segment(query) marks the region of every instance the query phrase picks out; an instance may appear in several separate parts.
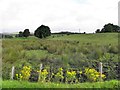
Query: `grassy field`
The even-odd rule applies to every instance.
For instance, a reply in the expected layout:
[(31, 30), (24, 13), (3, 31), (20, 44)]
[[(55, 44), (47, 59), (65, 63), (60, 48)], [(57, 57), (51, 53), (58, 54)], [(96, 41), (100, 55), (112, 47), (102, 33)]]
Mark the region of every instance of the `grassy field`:
[[(117, 81), (111, 81), (107, 82), (107, 80), (112, 80), (117, 79), (118, 69), (117, 70), (118, 62), (118, 33), (100, 33), (96, 34), (86, 34), (62, 35), (55, 35), (55, 34), (45, 39), (40, 39), (33, 36), (31, 36), (27, 38), (21, 38), (3, 39), (2, 42), (2, 67), (3, 81), (3, 87), (14, 87), (12, 86), (19, 87), (19, 82), (17, 81), (5, 81), (10, 79), (11, 71), (12, 66), (15, 66), (15, 74), (20, 72), (22, 68), (24, 65), (29, 66), (36, 71), (39, 70), (40, 64), (42, 63), (44, 68), (48, 70), (49, 73), (57, 73), (58, 68), (62, 67), (65, 70), (70, 70), (68, 69), (75, 70), (80, 70), (84, 72), (86, 67), (87, 68), (93, 68), (98, 71), (99, 71), (98, 66), (99, 68), (98, 63), (101, 62), (103, 63), (103, 72), (106, 76), (105, 80), (106, 81), (101, 83), (101, 87), (114, 87), (116, 86), (112, 86), (112, 82), (113, 83)], [(81, 78), (79, 82), (80, 84), (71, 85), (69, 84), (60, 84), (60, 85), (59, 87), (82, 87), (100, 87), (98, 84), (100, 83), (82, 83), (80, 82), (86, 82), (90, 81), (88, 79), (84, 77), (84, 73), (83, 72), (83, 76), (79, 77)], [(48, 86), (44, 85), (45, 84), (40, 83), (40, 86), (39, 85), (39, 83), (34, 83), (22, 82), (23, 84), (26, 83), (26, 85), (35, 87), (57, 87), (58, 83), (56, 85), (53, 80), (51, 80), (52, 82), (47, 83)], [(51, 78), (49, 76), (48, 74), (47, 78)], [(110, 86), (107, 84), (111, 84)], [(9, 83), (9, 82), (10, 82), (10, 86)]]
[(101, 45), (106, 44), (118, 44), (118, 33), (98, 33), (96, 34), (84, 34), (70, 35), (63, 35), (65, 36), (59, 35), (55, 35), (54, 39), (53, 37), (52, 39), (53, 36), (50, 37), (50, 40), (63, 40), (76, 41), (80, 41), (80, 43), (86, 43), (84, 42), (95, 44), (103, 44)]
[[(94, 34), (75, 34), (71, 35), (61, 34), (54, 34), (48, 37), (46, 37), (48, 38), (43, 40), (61, 40), (76, 41), (80, 41), (80, 43), (86, 43), (101, 44), (118, 44), (118, 33), (98, 33)], [(32, 36), (31, 36), (27, 38), (14, 38), (11, 40), (19, 40), (17, 41), (22, 40), (20, 41), (25, 40), (41, 40), (36, 37)]]
[(19, 82), (21, 81), (13, 81), (7, 80), (9, 81), (3, 81), (2, 84), (2, 88), (104, 88), (102, 89), (109, 88), (120, 88), (120, 82), (119, 82), (116, 80), (107, 81), (103, 82), (89, 83), (90, 82), (75, 84), (68, 84), (60, 83), (62, 84), (56, 83), (45, 83), (47, 82), (43, 83), (40, 82), (36, 83), (32, 83), (24, 81)]

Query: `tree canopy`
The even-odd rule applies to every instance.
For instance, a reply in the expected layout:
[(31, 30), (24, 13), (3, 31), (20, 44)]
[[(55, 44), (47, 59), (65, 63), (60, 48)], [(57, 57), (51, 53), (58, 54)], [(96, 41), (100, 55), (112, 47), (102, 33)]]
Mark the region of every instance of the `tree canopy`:
[(36, 29), (34, 33), (35, 36), (39, 38), (46, 38), (46, 37), (51, 35), (51, 31), (49, 27), (44, 25), (42, 25)]
[(21, 30), (18, 35), (18, 37), (23, 37), (23, 32)]
[(26, 39), (29, 35), (30, 37), (30, 33), (29, 29), (25, 29), (22, 33), (22, 31), (18, 32), (20, 33), (15, 36), (17, 37), (26, 37)]
[(29, 29), (25, 29), (23, 33), (23, 37), (28, 37), (30, 34)]
[(99, 29), (96, 30), (96, 33), (100, 33), (113, 32), (119, 32), (120, 28), (119, 26), (109, 23), (107, 24), (105, 24), (101, 30)]

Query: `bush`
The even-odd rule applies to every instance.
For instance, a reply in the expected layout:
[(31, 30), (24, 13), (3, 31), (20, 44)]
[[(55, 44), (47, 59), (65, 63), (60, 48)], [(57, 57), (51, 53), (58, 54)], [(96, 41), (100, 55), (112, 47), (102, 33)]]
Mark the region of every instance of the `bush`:
[(22, 80), (29, 80), (31, 69), (29, 66), (24, 66), (22, 70), (21, 69)]
[[(94, 69), (86, 68), (85, 71), (85, 75), (86, 75), (88, 80), (91, 82), (99, 81), (100, 79), (100, 73), (98, 72)], [(102, 75), (102, 79), (105, 79), (106, 77), (103, 73)]]

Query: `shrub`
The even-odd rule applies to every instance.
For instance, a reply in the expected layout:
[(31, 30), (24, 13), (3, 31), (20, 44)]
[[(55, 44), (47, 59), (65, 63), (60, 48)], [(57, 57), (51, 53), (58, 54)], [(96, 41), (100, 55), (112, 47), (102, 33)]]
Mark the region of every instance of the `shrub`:
[(64, 76), (63, 75), (63, 69), (61, 68), (59, 68), (57, 74), (56, 73), (55, 78), (58, 82), (63, 80)]
[(28, 66), (24, 66), (22, 70), (21, 71), (23, 81), (24, 80), (28, 80), (30, 76), (31, 68)]
[(67, 71), (66, 74), (66, 80), (68, 84), (69, 82), (72, 83), (73, 83), (73, 82), (76, 78), (76, 72), (74, 71)]
[(39, 72), (39, 81), (45, 82), (48, 74), (48, 71), (45, 69), (41, 71), (37, 71)]
[[(85, 75), (86, 75), (88, 80), (91, 82), (99, 81), (100, 75), (100, 73), (96, 71), (96, 70), (92, 68), (93, 69), (87, 68), (85, 70)], [(103, 73), (102, 75), (102, 79), (105, 79), (106, 77)]]
[(37, 82), (39, 77), (39, 73), (37, 71), (33, 70), (32, 69), (29, 80), (31, 82)]
[(21, 81), (23, 77), (21, 74), (15, 74), (17, 80)]
[(118, 48), (116, 46), (113, 46), (109, 47), (109, 52), (112, 53), (117, 54), (118, 52)]

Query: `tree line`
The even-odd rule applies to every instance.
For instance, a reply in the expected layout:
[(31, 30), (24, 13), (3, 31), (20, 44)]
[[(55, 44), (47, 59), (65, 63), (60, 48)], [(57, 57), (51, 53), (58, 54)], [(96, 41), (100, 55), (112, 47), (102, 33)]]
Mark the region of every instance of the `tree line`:
[[(46, 38), (46, 37), (51, 35), (51, 31), (49, 27), (44, 25), (39, 26), (36, 30), (35, 29), (34, 36), (35, 36), (39, 38)], [(99, 29), (98, 29), (94, 32), (98, 33), (102, 33), (113, 32), (120, 32), (120, 27), (117, 25), (113, 25), (115, 24), (107, 23), (109, 24), (105, 24), (101, 30)], [(20, 37), (26, 37), (30, 36), (30, 34), (29, 29), (25, 29), (24, 32), (22, 32), (20, 31), (18, 35)], [(66, 35), (74, 34), (78, 34), (80, 33), (66, 32), (60, 32), (58, 33), (54, 33), (57, 34), (68, 34)], [(82, 34), (87, 34), (85, 32)]]
[[(51, 31), (49, 27), (44, 25), (42, 25), (38, 27), (34, 32), (34, 36), (38, 37), (39, 38), (46, 38), (46, 37), (51, 35)], [(95, 33), (103, 33), (116, 32), (120, 32), (120, 27), (117, 25), (113, 25), (115, 24), (107, 23), (109, 24), (105, 24), (101, 30), (99, 29), (96, 30)], [(18, 35), (17, 33), (15, 36), (16, 37), (26, 37), (26, 38), (31, 35), (29, 29), (26, 29), (22, 32), (21, 30)], [(66, 35), (75, 34), (81, 34), (83, 33), (79, 33), (67, 32), (61, 32), (57, 33), (52, 33), (55, 34), (68, 34)], [(0, 37), (3, 38), (13, 38), (13, 36), (12, 35), (8, 35), (0, 34)], [(82, 34), (87, 34), (85, 32)]]
[(98, 29), (94, 32), (98, 33), (102, 33), (113, 32), (120, 32), (120, 27), (117, 25), (113, 25), (115, 24), (107, 23), (109, 24), (105, 24), (101, 30), (99, 29)]
[[(36, 30), (35, 29), (34, 36), (35, 36), (39, 38), (46, 38), (46, 37), (51, 35), (51, 31), (49, 27), (44, 25), (39, 26)], [(24, 32), (20, 31), (18, 35), (15, 36), (18, 37), (26, 37), (26, 39), (29, 35), (30, 37), (30, 33), (29, 29), (25, 29)]]

